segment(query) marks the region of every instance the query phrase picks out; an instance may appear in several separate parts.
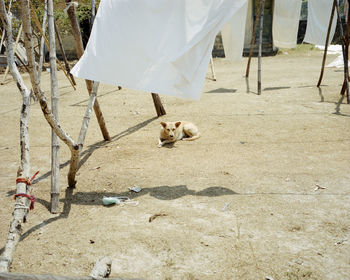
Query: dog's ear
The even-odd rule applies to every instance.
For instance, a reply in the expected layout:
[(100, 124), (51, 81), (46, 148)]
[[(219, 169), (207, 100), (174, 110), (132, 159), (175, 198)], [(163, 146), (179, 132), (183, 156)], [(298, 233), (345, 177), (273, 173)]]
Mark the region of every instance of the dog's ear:
[(181, 122), (176, 122), (175, 125), (177, 129), (181, 124)]
[(166, 127), (166, 123), (164, 122), (159, 123), (165, 128)]

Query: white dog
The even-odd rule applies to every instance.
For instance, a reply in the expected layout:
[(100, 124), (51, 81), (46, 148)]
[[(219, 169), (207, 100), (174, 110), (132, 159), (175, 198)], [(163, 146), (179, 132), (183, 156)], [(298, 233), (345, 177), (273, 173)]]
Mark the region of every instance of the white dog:
[(197, 139), (201, 136), (200, 135), (198, 128), (192, 123), (183, 121), (180, 121), (176, 122), (161, 122), (161, 126), (162, 126), (158, 143), (158, 147), (162, 147), (164, 144), (177, 142), (177, 140), (192, 141)]

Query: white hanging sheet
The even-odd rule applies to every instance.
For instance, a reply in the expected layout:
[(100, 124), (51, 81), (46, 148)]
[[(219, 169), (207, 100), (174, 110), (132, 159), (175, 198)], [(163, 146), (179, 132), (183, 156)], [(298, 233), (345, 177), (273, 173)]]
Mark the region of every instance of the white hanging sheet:
[[(308, 0), (308, 15), (306, 32), (304, 42), (306, 42), (317, 45), (324, 45), (326, 40), (327, 34), (330, 18), (333, 2), (333, 0)], [(334, 35), (336, 27), (337, 18), (337, 14), (335, 13), (332, 24), (332, 28), (331, 28), (329, 44), (330, 44)]]
[(299, 23), (301, 7), (302, 0), (275, 0), (274, 4), (273, 25), (273, 41), (275, 46), (282, 48), (295, 48), (297, 43), (297, 38)]
[(90, 38), (83, 56), (70, 72), (75, 76), (82, 78), (144, 91), (170, 95), (184, 98), (199, 99), (202, 91), (213, 45), (216, 36), (226, 21), (231, 18), (248, 0), (111, 0), (102, 0), (97, 13)]
[(245, 28), (247, 16), (248, 4), (247, 0), (236, 13), (229, 20), (224, 26), (221, 31), (222, 39), (225, 53), (225, 57), (231, 61), (242, 61), (242, 55), (244, 46), (245, 32)]

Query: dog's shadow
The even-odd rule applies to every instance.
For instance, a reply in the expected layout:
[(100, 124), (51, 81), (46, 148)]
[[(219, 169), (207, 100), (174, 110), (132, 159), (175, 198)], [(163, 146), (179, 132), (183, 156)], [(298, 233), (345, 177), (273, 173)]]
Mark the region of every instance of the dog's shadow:
[(163, 146), (159, 148), (168, 148), (169, 149), (176, 148), (175, 143), (176, 142), (172, 142), (172, 143), (163, 144)]
[(172, 200), (187, 196), (199, 196), (214, 197), (230, 195), (234, 195), (238, 194), (230, 189), (218, 186), (209, 187), (200, 191), (191, 190), (185, 185), (178, 185), (174, 186), (160, 186), (148, 188), (143, 188), (140, 192), (136, 192), (128, 191), (116, 193), (112, 192), (76, 192), (71, 198), (71, 203), (78, 205), (102, 205), (102, 197), (128, 197), (131, 199), (136, 199), (139, 197), (149, 194), (150, 196), (160, 200)]

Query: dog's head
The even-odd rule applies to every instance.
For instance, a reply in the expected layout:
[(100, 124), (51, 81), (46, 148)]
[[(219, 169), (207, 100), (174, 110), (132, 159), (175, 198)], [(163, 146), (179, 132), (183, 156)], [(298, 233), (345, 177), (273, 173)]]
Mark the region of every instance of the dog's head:
[(181, 122), (161, 122), (161, 126), (163, 127), (163, 131), (165, 136), (171, 139), (175, 137), (176, 130), (181, 124)]

